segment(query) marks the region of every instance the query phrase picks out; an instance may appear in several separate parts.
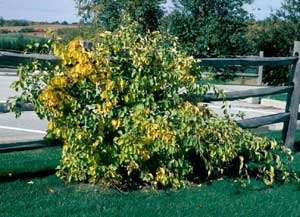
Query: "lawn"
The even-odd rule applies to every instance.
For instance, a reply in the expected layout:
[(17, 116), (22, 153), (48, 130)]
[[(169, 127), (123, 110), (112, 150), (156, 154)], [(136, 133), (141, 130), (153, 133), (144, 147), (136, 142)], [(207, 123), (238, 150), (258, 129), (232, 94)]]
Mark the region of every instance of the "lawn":
[(298, 205), (300, 202), (300, 196), (299, 188), (295, 185), (276, 186), (272, 188), (266, 188), (257, 183), (252, 184), (251, 189), (245, 190), (241, 189), (238, 184), (231, 181), (216, 181), (209, 185), (203, 185), (202, 187), (182, 189), (177, 191), (156, 191), (144, 192), (140, 191), (130, 192), (119, 192), (115, 190), (102, 190), (94, 186), (86, 184), (65, 184), (54, 176), (49, 176), (44, 178), (20, 180), (14, 182), (4, 183), (0, 184), (0, 209), (1, 217), (46, 216), (56, 217), (71, 216), (99, 216), (161, 216), (165, 217), (170, 216), (237, 216), (299, 216), (300, 208)]
[(287, 95), (287, 93), (281, 93), (283, 94), (278, 94), (265, 97), (263, 98), (274, 99), (272, 100), (286, 101)]
[(16, 174), (21, 175), (19, 174), (33, 173), (41, 171), (46, 171), (53, 170), (59, 164), (61, 151), (61, 147), (55, 147), (53, 148), (39, 149), (31, 151), (14, 152), (12, 153), (0, 154), (0, 181), (4, 179), (9, 175), (12, 179)]
[[(220, 180), (197, 187), (191, 187), (175, 191), (147, 191), (143, 190), (131, 192), (122, 192), (112, 189), (101, 189), (100, 187), (87, 184), (66, 184), (54, 175), (53, 170), (59, 162), (61, 149), (56, 147), (46, 149), (3, 154), (0, 155), (0, 217), (47, 216), (56, 217), (73, 216), (164, 216), (242, 216), (299, 216), (300, 210), (300, 189), (298, 184), (277, 185), (271, 188), (265, 186), (260, 182), (253, 180), (251, 185), (245, 189), (241, 188), (239, 184), (231, 180)], [(275, 132), (265, 135), (275, 138), (280, 138), (280, 132)], [(295, 163), (300, 169), (300, 155), (295, 154)]]
[[(263, 136), (273, 139), (277, 140), (278, 142), (282, 142), (282, 131), (267, 131), (263, 132), (257, 133), (259, 136)], [(297, 130), (296, 133), (296, 143), (297, 145), (300, 141), (300, 130)]]

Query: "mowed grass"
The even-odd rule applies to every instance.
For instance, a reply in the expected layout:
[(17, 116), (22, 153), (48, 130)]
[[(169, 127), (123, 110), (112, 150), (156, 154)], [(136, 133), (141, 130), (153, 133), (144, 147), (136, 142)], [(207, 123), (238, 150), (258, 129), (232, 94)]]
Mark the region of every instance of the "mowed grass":
[[(197, 187), (190, 187), (176, 191), (164, 191), (142, 190), (130, 192), (122, 192), (112, 189), (103, 189), (96, 185), (72, 183), (65, 183), (54, 175), (41, 177), (33, 176), (23, 176), (19, 179), (17, 175), (53, 169), (59, 164), (61, 148), (49, 148), (39, 150), (0, 154), (0, 217), (51, 216), (57, 217), (72, 216), (145, 216), (226, 216), (230, 217), (237, 216), (299, 216), (300, 191), (299, 184), (276, 185), (270, 188), (263, 185), (260, 181), (252, 180), (250, 186), (244, 189), (235, 180), (223, 180), (217, 181)], [(300, 155), (295, 153), (295, 166), (300, 172)], [(273, 132), (265, 135), (280, 139), (280, 132)], [(11, 181), (4, 178), (5, 177), (13, 177)]]
[[(258, 135), (263, 137), (267, 137), (271, 139), (275, 139), (277, 142), (282, 143), (282, 131), (265, 131), (267, 132), (263, 132), (255, 133)], [(297, 130), (296, 133), (296, 147), (300, 141), (300, 130)]]
[(8, 176), (12, 177), (19, 174), (28, 173), (32, 173), (41, 171), (52, 170), (56, 168), (60, 161), (61, 149), (60, 147), (50, 147), (52, 148), (40, 149), (30, 151), (14, 152), (10, 153), (0, 154), (0, 178)]
[(282, 101), (286, 101), (287, 99), (287, 93), (281, 93), (283, 94), (279, 94), (267, 96), (261, 97), (263, 98), (275, 100)]
[(115, 190), (103, 190), (91, 185), (85, 184), (66, 184), (61, 181), (55, 176), (48, 176), (50, 177), (28, 180), (20, 180), (8, 183), (2, 183), (0, 186), (0, 209), (1, 217), (10, 217), (14, 216), (23, 217), (28, 216), (32, 217), (45, 216), (57, 217), (72, 216), (72, 217), (79, 216), (97, 217), (102, 216), (129, 216), (127, 217), (140, 216), (170, 217), (177, 216), (219, 216), (223, 217), (244, 216), (290, 216), (299, 216), (300, 210), (300, 192), (297, 186), (291, 184), (269, 188), (264, 187), (259, 183), (254, 182), (250, 188), (244, 190), (240, 188), (238, 184), (231, 181), (216, 181), (209, 185), (204, 185), (200, 187), (188, 188), (175, 191), (153, 191), (145, 192), (139, 191), (122, 193)]

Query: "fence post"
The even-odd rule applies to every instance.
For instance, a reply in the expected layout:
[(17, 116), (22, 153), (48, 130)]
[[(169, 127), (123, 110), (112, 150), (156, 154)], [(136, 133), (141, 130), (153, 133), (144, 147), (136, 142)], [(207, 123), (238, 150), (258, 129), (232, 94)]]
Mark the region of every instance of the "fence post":
[[(257, 85), (261, 86), (263, 84), (262, 80), (263, 82), (263, 68), (264, 68), (263, 66), (259, 66), (258, 71)], [(264, 57), (264, 51), (260, 51), (259, 53), (259, 57)]]
[[(297, 63), (292, 66), (289, 83), (294, 87), (292, 93), (288, 94), (286, 106), (286, 112), (290, 112), (290, 120), (284, 123), (283, 136), (283, 140), (285, 144), (286, 147), (293, 148), (295, 141), (296, 132), (299, 106), (300, 88), (300, 59), (298, 59)], [(294, 56), (299, 56), (300, 52), (300, 41), (296, 41), (294, 45), (293, 57)]]
[[(263, 75), (263, 68), (264, 68), (263, 66), (259, 66), (258, 68), (258, 72), (257, 85), (260, 86), (262, 85)], [(260, 97), (256, 97), (252, 99), (252, 104), (260, 104), (261, 97), (260, 99)], [(264, 51), (260, 51), (259, 53), (259, 57), (264, 57)]]

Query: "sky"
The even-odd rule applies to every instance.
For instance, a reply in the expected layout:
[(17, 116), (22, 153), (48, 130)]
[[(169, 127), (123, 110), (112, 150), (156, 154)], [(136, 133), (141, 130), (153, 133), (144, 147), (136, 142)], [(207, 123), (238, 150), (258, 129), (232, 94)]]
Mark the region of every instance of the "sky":
[(256, 0), (250, 5), (244, 7), (251, 13), (253, 13), (256, 19), (263, 19), (267, 17), (272, 11), (275, 11), (281, 7), (281, 2), (282, 4), (283, 0)]
[(0, 16), (6, 19), (22, 19), (36, 21), (46, 21), (51, 22), (56, 21), (60, 21), (74, 22), (79, 21), (79, 17), (76, 16), (77, 12), (75, 5), (74, 0), (0, 0)]
[[(35, 21), (46, 21), (50, 22), (57, 21), (77, 22), (80, 18), (75, 14), (77, 14), (77, 10), (75, 6), (74, 0), (0, 0), (0, 17), (3, 17), (5, 19), (23, 19)], [(249, 12), (253, 13), (257, 19), (262, 19), (268, 16), (272, 10), (278, 9), (281, 5), (282, 0), (255, 0), (253, 4), (249, 6), (245, 6)]]

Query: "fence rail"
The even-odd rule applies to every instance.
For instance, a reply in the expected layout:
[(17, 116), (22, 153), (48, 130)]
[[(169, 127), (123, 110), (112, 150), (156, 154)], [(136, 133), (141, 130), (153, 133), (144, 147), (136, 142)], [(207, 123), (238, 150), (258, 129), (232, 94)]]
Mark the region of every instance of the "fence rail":
[(216, 101), (225, 100), (230, 101), (252, 97), (259, 97), (263, 96), (274, 95), (282, 93), (289, 93), (293, 90), (293, 86), (283, 86), (281, 87), (270, 87), (266, 88), (252, 89), (243, 91), (239, 91), (227, 92), (224, 97), (220, 97), (216, 95), (211, 93), (204, 96), (203, 99), (206, 102)]
[[(21, 111), (34, 111), (34, 105), (31, 103), (17, 103), (16, 107), (17, 106)], [(9, 103), (0, 103), (0, 113), (8, 113), (10, 112), (9, 107), (10, 107)]]
[(298, 61), (298, 57), (251, 57), (247, 58), (221, 58), (223, 59), (217, 58), (208, 58), (200, 59), (199, 65), (202, 66), (220, 67), (233, 66), (281, 66), (294, 64)]
[[(35, 59), (39, 60), (48, 61), (59, 62), (60, 60), (61, 59), (57, 57), (52, 55), (40, 54), (27, 54), (15, 53), (3, 51), (0, 51), (0, 61), (3, 60), (7, 59), (16, 61), (20, 60), (29, 59)], [(20, 62), (22, 62), (21, 60)]]
[[(248, 77), (257, 78), (258, 76), (258, 74), (250, 73), (238, 73), (240, 72), (234, 74), (235, 76), (244, 77)], [(224, 75), (224, 73), (220, 72), (212, 73), (206, 72), (201, 73), (204, 75), (213, 75), (211, 74), (216, 75)]]
[(261, 117), (245, 119), (246, 120), (241, 120), (237, 121), (237, 123), (241, 128), (246, 129), (250, 129), (259, 127), (271, 124), (279, 123), (283, 122), (288, 121), (290, 117), (290, 113), (284, 112), (285, 113), (280, 113)]
[[(271, 124), (283, 122), (284, 124), (283, 135), (283, 139), (285, 146), (292, 147), (295, 141), (295, 134), (297, 121), (300, 117), (298, 114), (299, 107), (300, 87), (300, 62), (298, 57), (300, 52), (300, 42), (295, 42), (293, 57), (249, 57), (245, 58), (240, 57), (236, 58), (207, 58), (199, 60), (199, 66), (223, 67), (228, 66), (256, 66), (260, 67), (265, 66), (276, 66), (291, 65), (290, 80), (288, 86), (273, 87), (263, 88), (244, 91), (238, 91), (226, 93), (224, 98), (213, 94), (201, 95), (183, 95), (186, 99), (194, 101), (207, 101), (205, 102), (228, 100), (233, 100), (270, 95), (281, 93), (288, 93), (286, 110), (282, 113), (237, 121), (238, 125), (243, 128), (249, 129)], [(49, 55), (29, 54), (18, 54), (7, 52), (0, 52), (0, 63), (7, 60), (21, 63), (28, 59), (35, 59), (57, 63), (61, 60), (57, 57)], [(24, 150), (31, 146), (23, 146), (17, 147), (13, 145), (6, 145), (6, 150), (4, 146), (0, 149), (0, 153), (17, 150)], [(34, 109), (33, 105), (29, 103), (25, 104), (20, 104), (21, 109), (28, 111)], [(2, 104), (0, 107), (0, 112), (9, 112), (7, 108), (8, 104)], [(49, 147), (46, 145), (42, 145), (38, 144), (30, 148), (36, 148)]]

